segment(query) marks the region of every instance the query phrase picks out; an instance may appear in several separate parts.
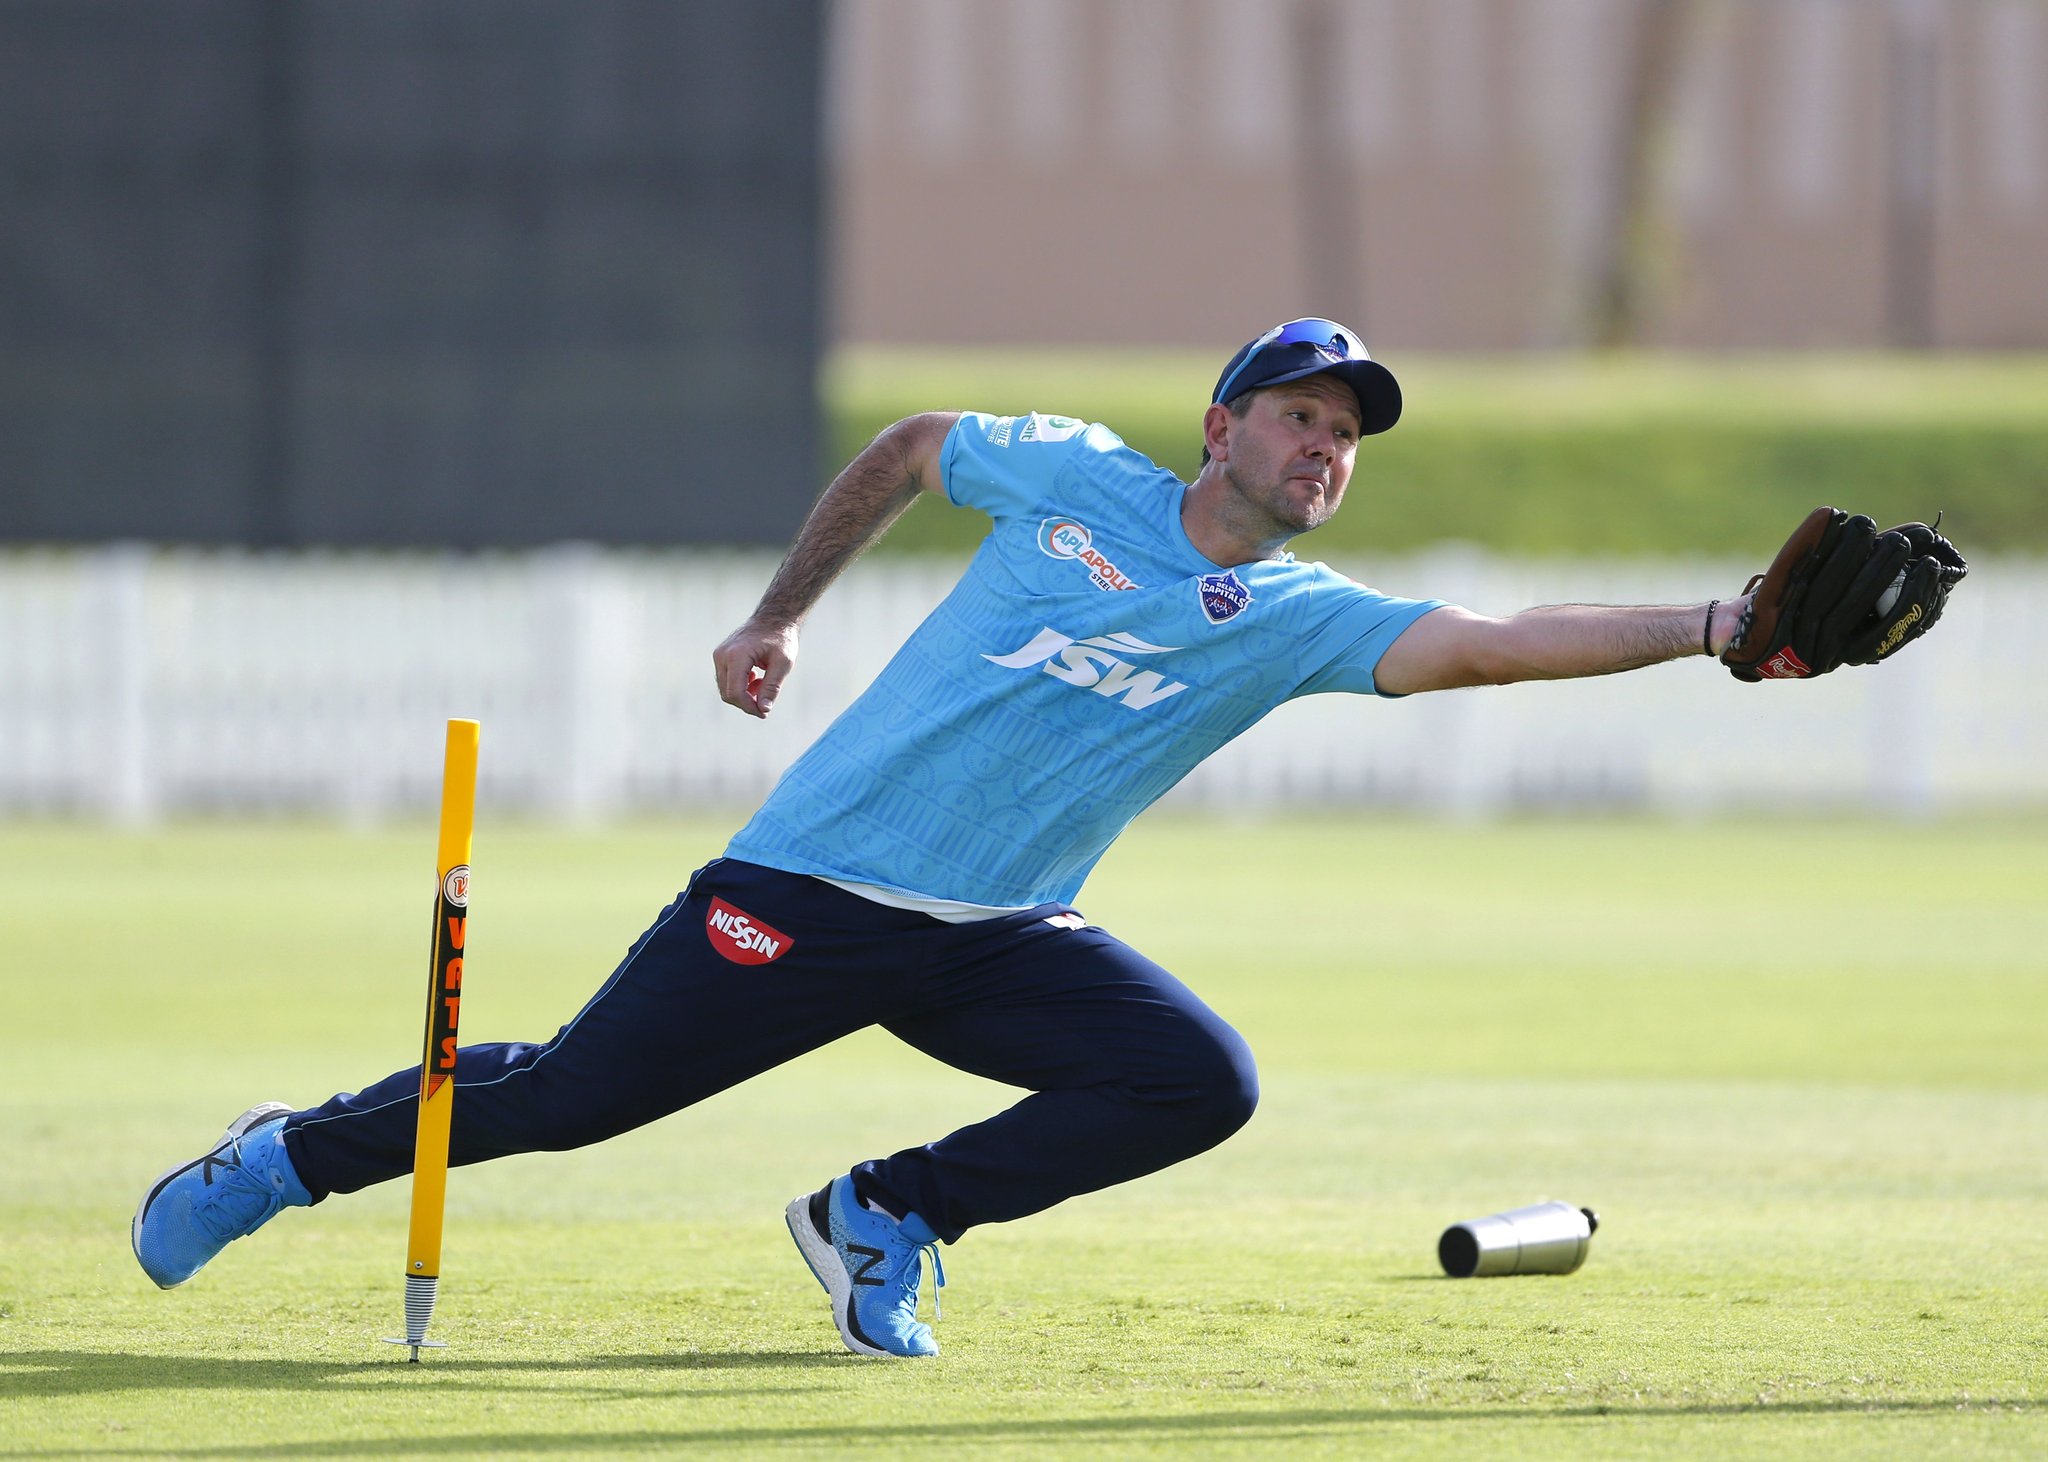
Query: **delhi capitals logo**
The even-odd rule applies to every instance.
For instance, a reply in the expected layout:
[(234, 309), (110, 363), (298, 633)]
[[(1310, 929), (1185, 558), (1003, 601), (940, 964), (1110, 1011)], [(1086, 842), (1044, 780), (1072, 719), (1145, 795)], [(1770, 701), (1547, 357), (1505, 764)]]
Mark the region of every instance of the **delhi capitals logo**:
[(1205, 615), (1211, 623), (1220, 624), (1234, 617), (1250, 603), (1253, 597), (1250, 590), (1237, 576), (1233, 570), (1217, 574), (1203, 575), (1196, 581), (1201, 605)]

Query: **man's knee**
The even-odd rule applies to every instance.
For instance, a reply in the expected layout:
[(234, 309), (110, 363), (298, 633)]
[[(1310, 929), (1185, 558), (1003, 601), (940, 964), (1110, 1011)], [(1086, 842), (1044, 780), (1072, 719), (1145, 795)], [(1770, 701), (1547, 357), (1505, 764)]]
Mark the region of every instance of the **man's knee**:
[(1186, 1109), (1189, 1120), (1198, 1130), (1204, 1146), (1212, 1146), (1226, 1139), (1248, 1123), (1256, 1108), (1260, 1092), (1256, 1063), (1248, 1044), (1234, 1031), (1224, 1026), (1208, 1044)]
[(1226, 1136), (1244, 1126), (1254, 1114), (1260, 1095), (1259, 1079), (1255, 1061), (1247, 1043), (1233, 1031), (1232, 1049), (1216, 1098), (1219, 1118), (1227, 1123)]

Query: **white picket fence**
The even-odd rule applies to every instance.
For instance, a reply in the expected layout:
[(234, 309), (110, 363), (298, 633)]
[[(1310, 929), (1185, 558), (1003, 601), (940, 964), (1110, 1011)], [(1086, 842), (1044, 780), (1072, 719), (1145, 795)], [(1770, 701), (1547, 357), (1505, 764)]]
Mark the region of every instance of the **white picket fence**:
[[(184, 811), (311, 811), (367, 821), (433, 807), (442, 722), (453, 715), (482, 720), (485, 805), (575, 820), (753, 800), (858, 691), (953, 581), (958, 563), (869, 559), (831, 592), (807, 628), (798, 672), (765, 725), (721, 705), (713, 691), (709, 651), (749, 610), (773, 565), (770, 557), (602, 551), (580, 546), (505, 556), (196, 553), (122, 545), (95, 551), (0, 551), (0, 814), (89, 814), (129, 825)], [(1202, 768), (1172, 798), (1225, 807), (1380, 804), (1470, 815), (1540, 805), (1702, 812), (1734, 806), (1864, 809), (1892, 817), (2048, 802), (2048, 563), (2008, 560), (1977, 566), (1936, 635), (1879, 670), (1845, 672), (1811, 684), (1744, 686), (1698, 658), (1612, 678), (1421, 696), (1398, 702), (1324, 695), (1285, 706)], [(1338, 566), (1391, 592), (1443, 597), (1492, 614), (1546, 602), (1690, 602), (1739, 585), (1745, 566), (1723, 563), (1534, 562), (1442, 549), (1416, 558)]]

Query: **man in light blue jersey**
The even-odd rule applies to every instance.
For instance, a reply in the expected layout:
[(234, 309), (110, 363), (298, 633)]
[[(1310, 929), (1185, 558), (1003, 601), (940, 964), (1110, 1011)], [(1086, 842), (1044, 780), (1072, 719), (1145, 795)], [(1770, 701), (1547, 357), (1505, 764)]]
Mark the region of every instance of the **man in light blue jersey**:
[[(884, 430), (824, 491), (754, 613), (713, 654), (721, 696), (748, 715), (768, 716), (797, 659), (799, 625), (837, 575), (922, 492), (988, 513), (994, 526), (958, 583), (864, 692), (788, 770), (759, 811), (658, 918), (582, 1011), (549, 1041), (465, 1047), (458, 1058), (451, 1163), (585, 1144), (651, 1121), (857, 1029), (878, 1024), (938, 1059), (1029, 1093), (984, 1121), (857, 1165), (786, 1208), (788, 1230), (827, 1294), (844, 1345), (864, 1356), (932, 1356), (938, 1347), (918, 1313), (923, 1257), (967, 1232), (1152, 1172), (1218, 1144), (1248, 1120), (1258, 1095), (1255, 1068), (1242, 1038), (1168, 972), (1087, 921), (1071, 900), (1121, 829), (1207, 756), (1289, 698), (1326, 691), (1394, 696), (1450, 687), (1603, 674), (1725, 648), (1744, 601), (1678, 606), (1547, 606), (1496, 620), (1439, 602), (1388, 597), (1287, 551), (1289, 541), (1328, 520), (1346, 496), (1361, 438), (1392, 428), (1402, 409), (1398, 384), (1345, 326), (1310, 318), (1271, 329), (1231, 357), (1203, 417), (1204, 466), (1189, 485), (1129, 449), (1107, 428), (1053, 415), (920, 414)], [(161, 1176), (137, 1208), (132, 1243), (147, 1274), (169, 1288), (278, 1212), (409, 1171), (419, 1083), (417, 1067), (303, 1111), (266, 1103), (238, 1118), (216, 1149)]]

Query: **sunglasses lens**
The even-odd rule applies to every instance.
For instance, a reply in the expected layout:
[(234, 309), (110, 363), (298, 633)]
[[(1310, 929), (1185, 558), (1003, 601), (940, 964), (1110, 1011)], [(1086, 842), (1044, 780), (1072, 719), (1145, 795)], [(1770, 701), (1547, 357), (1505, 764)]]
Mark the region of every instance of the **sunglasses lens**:
[(1235, 385), (1265, 352), (1284, 347), (1312, 346), (1319, 357), (1334, 364), (1368, 358), (1352, 332), (1337, 322), (1320, 318), (1305, 318), (1277, 327), (1255, 342), (1236, 367), (1219, 386), (1215, 400), (1226, 400)]
[(1335, 322), (1321, 319), (1294, 321), (1271, 343), (1275, 345), (1306, 344), (1313, 345), (1321, 352), (1333, 355), (1339, 359), (1348, 360), (1358, 358), (1358, 348), (1350, 331)]

